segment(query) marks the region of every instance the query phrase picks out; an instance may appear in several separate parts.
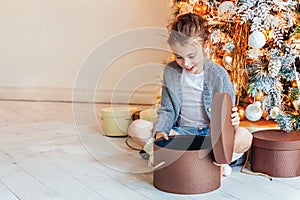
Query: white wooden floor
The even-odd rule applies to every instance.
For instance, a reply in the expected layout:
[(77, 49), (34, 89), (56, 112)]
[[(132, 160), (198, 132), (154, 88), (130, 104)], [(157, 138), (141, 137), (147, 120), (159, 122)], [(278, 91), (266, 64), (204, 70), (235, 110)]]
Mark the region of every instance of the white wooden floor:
[[(233, 174), (229, 177), (223, 178), (221, 187), (217, 190), (206, 194), (190, 195), (180, 195), (165, 193), (153, 187), (152, 180), (152, 174), (147, 167), (147, 163), (138, 156), (137, 152), (129, 149), (125, 144), (125, 138), (115, 138), (103, 136), (96, 122), (95, 114), (91, 112), (95, 107), (90, 104), (81, 104), (37, 102), (0, 101), (0, 200), (7, 200), (23, 199), (28, 200), (41, 200), (50, 199), (57, 200), (68, 199), (72, 200), (107, 199), (224, 199), (268, 199), (289, 199), (293, 200), (300, 199), (300, 178), (275, 178), (272, 182), (263, 177), (243, 174), (239, 172), (239, 168), (234, 168)], [(98, 112), (103, 108), (110, 105), (96, 105), (95, 108)]]

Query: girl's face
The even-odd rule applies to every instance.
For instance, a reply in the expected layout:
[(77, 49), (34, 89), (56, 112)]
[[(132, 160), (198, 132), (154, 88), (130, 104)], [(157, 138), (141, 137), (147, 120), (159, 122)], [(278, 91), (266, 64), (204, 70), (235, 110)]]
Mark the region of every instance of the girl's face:
[(204, 63), (206, 58), (204, 50), (202, 45), (197, 44), (194, 42), (189, 42), (185, 44), (174, 43), (176, 44), (171, 44), (170, 46), (176, 58), (176, 61), (179, 66), (191, 73), (197, 74), (198, 73), (202, 72), (203, 70)]

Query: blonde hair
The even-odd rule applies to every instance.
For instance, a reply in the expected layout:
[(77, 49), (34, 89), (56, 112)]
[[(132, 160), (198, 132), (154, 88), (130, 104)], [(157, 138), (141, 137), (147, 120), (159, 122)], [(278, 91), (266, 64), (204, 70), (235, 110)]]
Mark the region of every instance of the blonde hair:
[(177, 17), (173, 23), (171, 23), (168, 27), (170, 35), (169, 34), (168, 43), (171, 44), (176, 44), (174, 43), (184, 44), (190, 40), (191, 39), (195, 39), (204, 43), (205, 43), (208, 38), (209, 32), (207, 26), (207, 21), (205, 20), (200, 16), (196, 14), (191, 13), (187, 13)]

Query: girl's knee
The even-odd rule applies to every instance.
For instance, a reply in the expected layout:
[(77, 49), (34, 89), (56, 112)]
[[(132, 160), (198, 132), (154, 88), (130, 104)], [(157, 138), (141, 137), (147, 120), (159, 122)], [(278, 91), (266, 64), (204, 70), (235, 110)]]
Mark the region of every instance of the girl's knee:
[(248, 129), (242, 127), (238, 127), (235, 133), (234, 146), (234, 152), (237, 153), (242, 153), (246, 151), (251, 147), (252, 141), (253, 136), (252, 135)]
[(139, 146), (144, 147), (144, 146), (147, 141), (152, 135), (153, 124), (152, 122), (140, 119), (136, 120), (135, 120), (129, 125), (128, 130), (128, 134)]

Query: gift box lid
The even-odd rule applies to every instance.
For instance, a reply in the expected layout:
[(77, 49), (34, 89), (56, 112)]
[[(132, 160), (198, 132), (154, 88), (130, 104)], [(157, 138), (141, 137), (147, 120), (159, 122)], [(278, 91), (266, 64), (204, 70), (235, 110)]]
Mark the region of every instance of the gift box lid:
[(271, 130), (265, 130), (257, 131), (253, 133), (253, 146), (255, 146), (260, 147), (265, 149), (282, 150), (299, 150), (300, 148), (300, 132), (295, 131), (287, 132), (286, 132), (282, 130), (274, 130), (269, 129)]
[(213, 99), (211, 111), (211, 118), (210, 122), (211, 132), (211, 139), (214, 156), (217, 163), (222, 164), (227, 164), (231, 163), (233, 151), (234, 139), (234, 128), (231, 123), (232, 103), (232, 99), (228, 93), (216, 93)]

